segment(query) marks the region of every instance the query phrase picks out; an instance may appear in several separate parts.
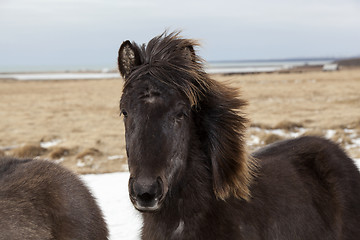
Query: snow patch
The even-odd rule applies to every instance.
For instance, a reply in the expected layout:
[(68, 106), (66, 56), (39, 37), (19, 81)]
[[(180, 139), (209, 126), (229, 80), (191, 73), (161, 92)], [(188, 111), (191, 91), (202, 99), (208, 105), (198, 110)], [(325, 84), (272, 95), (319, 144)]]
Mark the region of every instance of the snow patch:
[(55, 139), (47, 142), (41, 142), (40, 145), (42, 148), (47, 148), (55, 146), (61, 142), (61, 140), (59, 139)]
[(62, 157), (59, 159), (53, 160), (54, 162), (58, 164), (64, 161), (64, 157)]
[(358, 167), (358, 168), (360, 172), (360, 158), (356, 159), (353, 159), (356, 166)]
[(330, 129), (326, 131), (326, 133), (325, 137), (329, 139), (330, 139), (336, 134), (336, 130)]
[(135, 209), (129, 200), (128, 191), (128, 187), (129, 172), (122, 172), (120, 173), (98, 174), (82, 175), (81, 177), (86, 183), (97, 200), (104, 214), (106, 222), (107, 222), (110, 234), (110, 240), (136, 240), (140, 239), (140, 232), (142, 224), (142, 219), (139, 213)]
[(112, 156), (108, 156), (108, 160), (114, 160), (123, 159), (124, 157), (124, 155), (114, 155)]
[(78, 166), (76, 167), (85, 167), (86, 166), (85, 162), (81, 161), (83, 160), (78, 160), (76, 165)]

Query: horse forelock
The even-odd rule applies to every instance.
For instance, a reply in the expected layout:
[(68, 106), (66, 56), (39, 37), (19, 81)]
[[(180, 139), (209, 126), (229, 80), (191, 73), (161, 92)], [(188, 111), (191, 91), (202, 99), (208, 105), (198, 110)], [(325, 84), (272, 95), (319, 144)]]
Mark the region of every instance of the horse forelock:
[(140, 55), (141, 63), (140, 65), (135, 67), (126, 82), (124, 88), (129, 84), (146, 75), (149, 75), (159, 81), (171, 87), (179, 90), (187, 96), (192, 107), (197, 106), (201, 98), (211, 87), (211, 80), (205, 72), (203, 68), (204, 61), (194, 52), (193, 47), (199, 46), (199, 43), (195, 40), (182, 38), (179, 34), (179, 32), (174, 32), (169, 34), (165, 33), (150, 40), (148, 44), (139, 45), (133, 42), (133, 46), (136, 47)]

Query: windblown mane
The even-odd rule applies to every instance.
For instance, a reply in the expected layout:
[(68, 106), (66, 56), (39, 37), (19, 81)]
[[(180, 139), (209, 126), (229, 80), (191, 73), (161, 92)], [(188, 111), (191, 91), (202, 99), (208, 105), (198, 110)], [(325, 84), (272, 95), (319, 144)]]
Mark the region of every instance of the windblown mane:
[(168, 34), (166, 32), (161, 35), (154, 38), (146, 45), (145, 44), (139, 45), (133, 42), (134, 49), (140, 57), (138, 60), (140, 64), (134, 68), (125, 83), (124, 88), (134, 79), (138, 78), (145, 74), (149, 74), (160, 81), (172, 87), (174, 86), (177, 88), (187, 96), (192, 106), (196, 106), (204, 93), (210, 88), (211, 83), (207, 78), (207, 76), (203, 69), (203, 60), (195, 54), (193, 47), (199, 46), (197, 41), (190, 39), (184, 39), (179, 36), (179, 32), (175, 32)]
[[(211, 165), (213, 176), (213, 186), (216, 196), (222, 200), (232, 196), (239, 198), (248, 199), (250, 195), (249, 186), (254, 174), (255, 163), (247, 153), (245, 149), (244, 132), (245, 134), (247, 120), (241, 110), (248, 102), (238, 98), (239, 94), (236, 90), (226, 86), (211, 79), (205, 72), (203, 68), (204, 61), (195, 53), (194, 47), (200, 46), (196, 40), (180, 38), (178, 31), (169, 34), (165, 33), (152, 39), (147, 45), (138, 45), (134, 41), (131, 45), (133, 54), (129, 55), (126, 50), (120, 48), (118, 62), (131, 60), (133, 66), (128, 69), (122, 69), (122, 65), (126, 66), (130, 63), (124, 62), (118, 66), (126, 79), (124, 89), (132, 82), (144, 75), (148, 74), (172, 88), (179, 90), (187, 96), (198, 120), (198, 131), (204, 144), (205, 151), (211, 159)], [(123, 56), (124, 51), (129, 57)]]

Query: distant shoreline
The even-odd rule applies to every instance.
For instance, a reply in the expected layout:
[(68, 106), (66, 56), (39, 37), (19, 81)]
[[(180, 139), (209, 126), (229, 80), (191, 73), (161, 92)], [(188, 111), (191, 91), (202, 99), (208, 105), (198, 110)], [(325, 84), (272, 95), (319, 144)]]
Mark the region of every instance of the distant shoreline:
[[(10, 65), (6, 66), (0, 66), (0, 74), (11, 73), (37, 73), (48, 72), (60, 73), (83, 72), (87, 73), (90, 72), (117, 72), (117, 66), (111, 64), (109, 65), (104, 64), (100, 65), (64, 65), (56, 65), (48, 66), (44, 65), (24, 66), (14, 66)], [(235, 60), (227, 60), (207, 61), (206, 64), (212, 66), (223, 65), (232, 66), (230, 65), (252, 66), (273, 65), (278, 63), (311, 62), (324, 62), (335, 61), (341, 58), (334, 58), (324, 57), (322, 58), (318, 57), (316, 58), (292, 58), (270, 59), (265, 59)]]
[[(311, 71), (321, 71), (324, 65), (331, 64), (336, 64), (340, 67), (351, 68), (356, 67), (360, 67), (360, 58), (339, 59), (329, 58), (316, 58), (308, 59), (304, 58), (298, 59), (282, 59), (278, 60), (274, 59), (264, 60), (250, 60), (209, 62), (205, 64), (205, 71), (210, 74), (232, 75), (237, 74), (246, 74), (269, 73), (279, 72), (280, 73)], [(100, 70), (85, 70), (47, 71), (48, 70), (41, 71), (30, 71), (0, 72), (0, 80), (18, 80), (22, 81), (33, 80), (58, 80), (81, 79), (107, 79), (120, 78), (120, 75), (117, 69), (104, 68)]]
[(40, 81), (57, 80), (88, 80), (95, 79), (93, 80), (102, 79), (108, 79), (121, 78), (119, 73), (105, 73), (97, 72), (99, 73), (93, 72), (44, 72), (42, 73), (11, 73), (1, 74), (0, 72), (0, 80), (12, 80), (27, 81), (36, 80)]

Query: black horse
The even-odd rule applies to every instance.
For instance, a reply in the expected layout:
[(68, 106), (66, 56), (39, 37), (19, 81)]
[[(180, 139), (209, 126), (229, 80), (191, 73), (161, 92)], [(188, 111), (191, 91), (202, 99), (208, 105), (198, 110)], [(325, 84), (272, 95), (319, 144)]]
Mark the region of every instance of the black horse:
[(250, 155), (246, 153), (244, 139), (245, 127), (247, 120), (241, 110), (247, 102), (238, 98), (237, 91), (213, 80), (204, 72), (201, 59), (196, 55), (193, 47), (199, 45), (193, 40), (181, 38), (178, 33), (165, 33), (153, 39), (146, 45), (139, 45), (126, 41), (120, 47), (118, 59), (119, 69), (125, 81), (120, 106), (121, 112), (124, 117), (126, 142), (130, 175), (129, 184), (129, 196), (135, 208), (142, 212), (144, 223), (142, 230), (143, 239), (291, 239), (336, 239), (351, 240), (360, 239), (360, 175), (352, 160), (334, 143), (318, 137), (304, 137), (276, 143), (260, 150)]
[(76, 175), (60, 166), (48, 161), (32, 160), (23, 160), (7, 158), (0, 158), (0, 240), (69, 240), (73, 239), (80, 240), (104, 240), (108, 239), (108, 230), (101, 211), (97, 205), (93, 197), (85, 186)]

